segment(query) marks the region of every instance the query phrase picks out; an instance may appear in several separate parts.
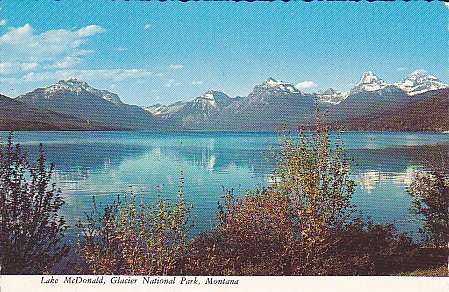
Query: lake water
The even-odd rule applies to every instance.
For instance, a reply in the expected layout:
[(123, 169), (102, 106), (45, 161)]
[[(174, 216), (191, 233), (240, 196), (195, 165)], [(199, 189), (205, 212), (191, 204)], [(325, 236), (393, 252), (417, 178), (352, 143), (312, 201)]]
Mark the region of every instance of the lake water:
[[(55, 180), (62, 191), (67, 204), (63, 207), (63, 213), (72, 227), (78, 218), (84, 219), (84, 213), (91, 211), (93, 194), (102, 202), (111, 202), (117, 195), (132, 191), (150, 200), (156, 197), (158, 186), (163, 197), (168, 198), (176, 198), (180, 177), (184, 176), (184, 190), (187, 201), (193, 204), (192, 218), (195, 225), (194, 232), (205, 230), (210, 226), (224, 189), (246, 190), (269, 183), (273, 165), (270, 143), (276, 145), (278, 135), (267, 133), (187, 133), (115, 132), (15, 132), (14, 142), (20, 142), (29, 153), (35, 152), (39, 143), (43, 143), (48, 162), (56, 163), (56, 173)], [(416, 234), (419, 223), (407, 212), (412, 199), (405, 190), (412, 180), (415, 170), (442, 152), (447, 156), (449, 147), (449, 135), (430, 133), (376, 133), (346, 132), (341, 135), (350, 156), (354, 156), (355, 164), (352, 169), (352, 175), (357, 184), (353, 202), (358, 209), (378, 223), (394, 223), (400, 230)], [(71, 227), (71, 233), (77, 233), (76, 229)]]

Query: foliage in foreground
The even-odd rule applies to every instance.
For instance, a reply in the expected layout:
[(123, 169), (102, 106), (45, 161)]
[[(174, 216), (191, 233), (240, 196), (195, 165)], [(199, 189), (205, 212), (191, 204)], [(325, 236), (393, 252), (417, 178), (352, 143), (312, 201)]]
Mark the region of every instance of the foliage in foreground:
[(231, 191), (227, 193), (217, 215), (218, 225), (211, 231), (203, 234), (194, 240), (190, 247), (190, 266), (193, 274), (252, 275), (378, 275), (402, 271), (404, 265), (412, 268), (414, 259), (413, 254), (417, 247), (407, 235), (397, 233), (392, 225), (378, 225), (368, 222), (354, 215), (355, 209), (350, 202), (354, 189), (354, 183), (349, 177), (351, 161), (346, 156), (341, 141), (337, 137), (336, 145), (332, 147), (328, 128), (318, 121), (316, 131), (309, 134), (301, 133), (299, 139), (284, 133), (281, 137), (273, 177), (274, 185), (241, 195), (236, 195)]
[[(120, 196), (110, 205), (102, 207), (94, 201), (94, 209), (85, 222), (79, 222), (78, 226), (83, 230), (77, 250), (82, 262), (77, 272), (88, 274), (165, 275), (178, 274), (201, 275), (384, 275), (405, 274), (419, 271), (440, 273), (448, 258), (447, 238), (448, 172), (420, 172), (408, 191), (415, 196), (413, 211), (424, 219), (423, 232), (426, 236), (426, 246), (415, 243), (406, 235), (397, 232), (393, 225), (381, 225), (366, 221), (356, 214), (356, 208), (350, 203), (354, 190), (354, 183), (350, 177), (351, 160), (346, 157), (342, 141), (337, 137), (336, 145), (332, 147), (328, 128), (318, 122), (316, 130), (309, 134), (302, 132), (298, 137), (283, 133), (280, 137), (279, 146), (274, 152), (276, 164), (272, 179), (272, 185), (241, 194), (226, 192), (218, 209), (216, 227), (188, 240), (190, 206), (186, 205), (181, 184), (177, 199), (173, 201), (160, 198), (155, 202), (147, 203), (135, 196)], [(50, 184), (53, 168), (46, 169), (42, 146), (36, 167), (31, 164), (18, 145), (14, 146), (11, 137), (5, 147), (0, 147), (1, 186), (0, 191), (1, 215), (0, 254), (2, 273), (46, 273), (67, 254), (68, 248), (60, 243), (66, 226), (63, 217), (58, 215), (63, 202), (54, 184)]]
[(31, 163), (19, 144), (13, 144), (11, 133), (5, 146), (0, 143), (0, 274), (39, 274), (46, 273), (68, 253), (68, 247), (61, 243), (66, 227), (64, 218), (58, 214), (64, 203), (61, 197), (61, 192), (51, 182), (54, 166), (46, 167), (42, 145), (39, 146), (39, 155), (35, 164)]
[(407, 191), (415, 198), (411, 207), (411, 212), (423, 219), (423, 226), (420, 230), (424, 238), (426, 244), (436, 247), (447, 247), (449, 243), (449, 171), (443, 164), (443, 168), (434, 168), (429, 172), (421, 171), (416, 174), (415, 179)]
[(135, 195), (128, 196), (118, 196), (114, 203), (102, 209), (98, 207), (94, 200), (94, 211), (87, 217), (87, 223), (80, 222), (77, 226), (83, 229), (83, 237), (79, 242), (78, 251), (84, 263), (80, 272), (87, 274), (114, 274), (137, 275), (159, 275), (180, 274), (182, 269), (180, 260), (186, 254), (187, 240), (188, 220), (191, 207), (187, 206), (183, 196), (182, 183), (175, 203), (159, 198), (156, 203), (146, 203), (142, 200), (138, 201)]

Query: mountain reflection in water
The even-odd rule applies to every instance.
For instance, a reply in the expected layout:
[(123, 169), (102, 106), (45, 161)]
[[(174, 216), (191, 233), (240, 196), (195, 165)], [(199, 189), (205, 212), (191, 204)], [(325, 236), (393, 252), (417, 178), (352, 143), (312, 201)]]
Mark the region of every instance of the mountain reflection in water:
[[(277, 135), (268, 133), (189, 133), (185, 134), (137, 132), (17, 132), (13, 141), (21, 143), (26, 151), (36, 153), (38, 143), (43, 143), (47, 161), (56, 163), (55, 181), (62, 190), (67, 203), (63, 209), (73, 232), (78, 232), (72, 225), (92, 208), (92, 195), (103, 203), (111, 202), (117, 195), (132, 191), (146, 200), (155, 200), (158, 186), (164, 198), (176, 198), (180, 177), (184, 177), (184, 190), (187, 201), (195, 206), (192, 212), (195, 232), (203, 231), (210, 226), (224, 189), (235, 189), (240, 192), (270, 183), (274, 162), (269, 144), (276, 145), (278, 140)], [(449, 149), (449, 135), (426, 133), (374, 133), (348, 132), (341, 135), (349, 156), (355, 157), (351, 175), (357, 184), (353, 202), (363, 213), (379, 223), (394, 223), (400, 230), (417, 233), (418, 224), (407, 211), (412, 199), (406, 192), (415, 172), (437, 156), (447, 157)]]

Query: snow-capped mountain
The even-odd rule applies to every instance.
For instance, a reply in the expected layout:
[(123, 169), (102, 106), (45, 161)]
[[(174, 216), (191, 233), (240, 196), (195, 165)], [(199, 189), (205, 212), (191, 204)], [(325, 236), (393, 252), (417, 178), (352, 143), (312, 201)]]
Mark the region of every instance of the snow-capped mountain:
[(213, 119), (214, 125), (227, 130), (238, 129), (272, 131), (284, 125), (298, 124), (308, 120), (310, 112), (314, 117), (315, 100), (311, 94), (304, 94), (291, 83), (277, 80), (270, 77), (260, 85), (256, 85), (252, 91), (247, 96), (236, 99), (226, 107), (221, 110)]
[(171, 118), (183, 126), (186, 127), (203, 128), (203, 126), (208, 126), (210, 121), (210, 117), (215, 116), (221, 111), (229, 105), (234, 99), (233, 99), (221, 91), (216, 91), (210, 90), (191, 101), (186, 103), (175, 112), (171, 113)]
[(420, 71), (415, 71), (400, 82), (393, 84), (410, 95), (414, 95), (422, 93), (433, 90), (443, 89), (449, 87), (449, 85), (443, 83), (437, 78), (433, 76), (424, 73)]
[(363, 74), (361, 78), (354, 88), (349, 93), (353, 94), (364, 91), (365, 92), (372, 92), (380, 90), (390, 85), (376, 75), (371, 71), (369, 71), (364, 73)]
[(319, 91), (318, 91), (314, 94), (319, 101), (323, 103), (327, 103), (335, 105), (338, 104), (347, 98), (349, 94), (346, 92), (336, 90), (332, 88), (328, 88), (330, 89)]
[(234, 103), (231, 105), (235, 110), (239, 111), (244, 109), (252, 104), (263, 104), (286, 103), (290, 103), (294, 100), (304, 99), (305, 95), (291, 83), (277, 80), (271, 77), (265, 81), (261, 84), (255, 86), (252, 92), (245, 97), (241, 98), (238, 103)]
[(291, 83), (277, 80), (271, 77), (269, 77), (266, 81), (259, 85), (259, 88), (264, 89), (280, 92), (287, 93), (300, 93), (300, 90), (298, 89)]
[(169, 118), (173, 116), (188, 115), (198, 115), (204, 117), (215, 111), (219, 111), (231, 103), (233, 99), (224, 93), (220, 91), (209, 90), (202, 95), (197, 97), (189, 102), (178, 101), (178, 102), (168, 105), (157, 104), (146, 107), (144, 109), (161, 118)]
[(238, 99), (230, 97), (221, 91), (210, 90), (188, 102), (181, 101), (168, 105), (157, 104), (144, 108), (146, 110), (150, 112), (155, 116), (168, 122), (172, 122), (176, 126), (183, 128), (202, 129), (209, 126), (210, 116), (215, 116), (222, 110), (228, 106), (229, 104)]
[(230, 103), (232, 99), (227, 95), (224, 93), (220, 91), (208, 90), (210, 91), (208, 91), (202, 95), (194, 99), (193, 103), (194, 103), (200, 106), (210, 106), (214, 108), (220, 109), (221, 107), (226, 106)]
[(112, 93), (106, 90), (102, 90), (96, 89), (90, 86), (85, 82), (72, 77), (65, 80), (61, 80), (55, 84), (47, 88), (45, 88), (43, 93), (46, 94), (47, 97), (50, 96), (56, 92), (73, 92), (80, 96), (93, 94), (102, 98), (112, 103), (118, 104), (122, 104), (122, 102), (117, 94)]
[(400, 82), (389, 84), (380, 78), (371, 71), (368, 71), (362, 75), (360, 80), (350, 92), (351, 95), (362, 92), (371, 92), (381, 94), (387, 94), (404, 92), (410, 96), (427, 92), (429, 91), (443, 89), (449, 87), (449, 85), (445, 84), (435, 77), (430, 75), (428, 75), (421, 71), (415, 71)]
[(82, 119), (89, 122), (107, 126), (113, 128), (146, 129), (153, 128), (157, 121), (151, 113), (137, 106), (123, 103), (117, 95), (106, 90), (102, 90), (96, 89), (90, 86), (85, 82), (74, 78), (60, 81), (46, 88), (38, 88), (15, 99), (31, 106), (54, 111)]
[(168, 118), (173, 114), (177, 112), (187, 104), (187, 102), (179, 101), (178, 102), (168, 105), (164, 105), (159, 103), (146, 107), (143, 108), (148, 111), (154, 115), (163, 118)]

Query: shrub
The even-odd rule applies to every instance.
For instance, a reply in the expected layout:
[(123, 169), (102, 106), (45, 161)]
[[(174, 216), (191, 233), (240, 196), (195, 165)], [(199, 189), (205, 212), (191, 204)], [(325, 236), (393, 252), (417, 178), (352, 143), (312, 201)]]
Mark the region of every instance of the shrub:
[(79, 222), (78, 227), (83, 228), (83, 237), (79, 242), (78, 251), (84, 262), (81, 272), (91, 274), (159, 275), (165, 275), (181, 273), (182, 269), (183, 258), (186, 252), (188, 224), (188, 217), (191, 207), (186, 206), (181, 183), (176, 203), (160, 198), (156, 203), (146, 203), (142, 200), (138, 201), (135, 195), (128, 196), (119, 196), (112, 204), (101, 209), (96, 203), (94, 197), (94, 211), (88, 215), (86, 223)]
[(403, 233), (398, 233), (393, 224), (376, 224), (370, 221), (366, 221), (360, 218), (356, 218), (348, 224), (333, 233), (333, 240), (334, 244), (328, 254), (327, 259), (328, 263), (325, 267), (325, 275), (390, 275), (405, 271), (411, 271), (423, 265), (427, 267), (422, 258), (418, 256), (417, 252), (419, 247), (410, 237)]
[(335, 147), (331, 147), (329, 129), (321, 123), (318, 115), (316, 131), (309, 133), (301, 132), (298, 139), (284, 131), (280, 136), (279, 147), (274, 153), (276, 165), (271, 186), (237, 196), (231, 191), (226, 194), (217, 214), (217, 228), (208, 235), (202, 235), (202, 238), (214, 237), (207, 240), (196, 239), (191, 257), (194, 259), (194, 268), (200, 273), (206, 273), (197, 263), (210, 262), (205, 266), (215, 266), (209, 261), (216, 261), (231, 273), (238, 274), (286, 275), (297, 274), (318, 274), (326, 272), (327, 258), (333, 250), (335, 232), (350, 222), (354, 209), (350, 202), (355, 183), (349, 178), (350, 160), (345, 155), (341, 141), (338, 137)]
[(46, 273), (68, 253), (68, 247), (60, 242), (67, 227), (64, 218), (58, 214), (64, 203), (61, 197), (61, 193), (51, 181), (54, 168), (53, 163), (48, 169), (45, 164), (45, 157), (42, 145), (39, 146), (39, 155), (35, 165), (31, 163), (19, 144), (13, 144), (13, 135), (10, 134), (6, 145), (0, 144), (0, 273), (5, 274), (39, 274)]
[(274, 175), (275, 183), (271, 188), (270, 194), (276, 193), (288, 197), (291, 202), (293, 230), (296, 239), (295, 268), (294, 274), (320, 274), (322, 268), (326, 265), (323, 259), (328, 256), (333, 244), (333, 234), (351, 221), (351, 217), (355, 211), (350, 201), (354, 192), (355, 183), (350, 177), (351, 159), (347, 158), (343, 146), (343, 142), (337, 134), (335, 146), (331, 147), (331, 142), (329, 128), (321, 122), (319, 114), (317, 118), (316, 130), (310, 134), (300, 133), (299, 141), (296, 141), (295, 137), (284, 132), (279, 142), (279, 154), (275, 154), (276, 164)]
[(430, 263), (422, 260), (423, 254), (411, 238), (396, 231), (393, 225), (385, 225), (375, 224), (355, 215), (356, 210), (350, 201), (353, 194), (355, 184), (350, 177), (351, 159), (347, 158), (341, 139), (337, 137), (335, 146), (331, 146), (331, 141), (328, 127), (322, 124), (319, 115), (316, 128), (312, 133), (300, 132), (299, 138), (284, 131), (280, 136), (278, 148), (273, 151), (276, 163), (271, 186), (235, 195), (233, 191), (226, 192), (217, 212), (217, 224), (213, 230), (203, 233), (192, 241), (189, 248), (189, 273), (207, 275), (388, 275), (434, 265), (441, 265), (441, 258), (439, 254)]
[(423, 225), (420, 229), (426, 243), (431, 246), (436, 247), (447, 247), (449, 243), (449, 172), (444, 167), (440, 169), (435, 168), (430, 171), (421, 171), (415, 174), (415, 178), (408, 190), (409, 194), (413, 196), (414, 200), (410, 209), (414, 214), (423, 219)]

